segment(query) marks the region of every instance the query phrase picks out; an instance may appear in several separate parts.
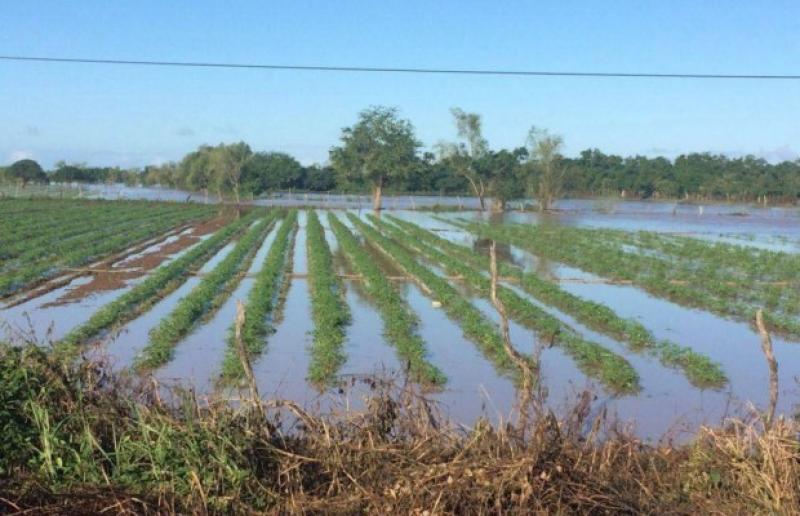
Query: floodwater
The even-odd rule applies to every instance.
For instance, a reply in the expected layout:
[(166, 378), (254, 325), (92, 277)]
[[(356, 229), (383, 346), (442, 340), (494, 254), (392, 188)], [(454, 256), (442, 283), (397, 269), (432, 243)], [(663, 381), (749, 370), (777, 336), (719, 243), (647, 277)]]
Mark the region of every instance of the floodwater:
[[(749, 417), (753, 407), (765, 409), (769, 398), (769, 369), (761, 351), (759, 335), (747, 324), (657, 298), (635, 286), (606, 284), (585, 271), (545, 259), (513, 246), (499, 246), (500, 257), (538, 275), (558, 281), (566, 291), (610, 306), (621, 316), (638, 320), (658, 337), (688, 347), (720, 363), (730, 382), (721, 390), (699, 389), (690, 384), (681, 370), (665, 367), (656, 358), (631, 351), (622, 343), (583, 326), (569, 315), (542, 304), (510, 283), (505, 285), (564, 322), (585, 338), (605, 346), (627, 359), (640, 376), (641, 392), (631, 395), (614, 395), (578, 369), (572, 359), (558, 346), (542, 348), (535, 333), (510, 321), (512, 345), (522, 353), (536, 353), (541, 347), (540, 380), (548, 404), (556, 410), (566, 409), (588, 388), (593, 394), (595, 414), (603, 411), (647, 440), (683, 439), (701, 424), (716, 424), (728, 416)], [(344, 296), (352, 314), (344, 349), (347, 358), (340, 371), (341, 384), (321, 392), (307, 381), (312, 323), (307, 280), (305, 213), (301, 212), (293, 252), (293, 278), (287, 293), (283, 316), (266, 340), (265, 352), (253, 364), (261, 396), (291, 399), (306, 407), (333, 410), (363, 407), (362, 400), (371, 387), (361, 380), (371, 375), (390, 376), (402, 383), (404, 369), (394, 349), (383, 338), (383, 321), (357, 279), (344, 280)], [(436, 213), (398, 209), (394, 214), (461, 245), (484, 248), (489, 244), (445, 221), (460, 218), (612, 228), (627, 230), (652, 230), (787, 252), (800, 252), (800, 212), (795, 208), (569, 200), (559, 202), (560, 211), (550, 215), (513, 211), (498, 216), (465, 211)], [(497, 371), (454, 321), (413, 283), (393, 280), (419, 319), (418, 333), (426, 340), (429, 361), (441, 369), (449, 381), (442, 389), (424, 392), (452, 422), (470, 425), (480, 418), (506, 422), (514, 414), (517, 395), (512, 380)], [(254, 280), (246, 276), (223, 306), (176, 347), (174, 360), (154, 374), (160, 381), (187, 380), (201, 393), (212, 394), (235, 310), (235, 300), (246, 298)], [(0, 310), (0, 320), (17, 332), (57, 339), (141, 279), (135, 277), (119, 288), (91, 292), (69, 303), (57, 302), (93, 279), (85, 276), (19, 306)], [(195, 276), (130, 323), (106, 343), (105, 350), (119, 367), (126, 367), (146, 344), (149, 332), (201, 279)], [(779, 367), (780, 392), (777, 411), (791, 418), (799, 408), (800, 343), (772, 336)], [(309, 203), (339, 207), (335, 212), (343, 223), (353, 229), (346, 212), (366, 216), (368, 203), (353, 196), (309, 196)], [(137, 188), (116, 191), (114, 185), (91, 190), (99, 196), (132, 198), (157, 190), (162, 199), (185, 200), (186, 192)], [(328, 225), (326, 210), (317, 210), (339, 272), (351, 272)], [(491, 304), (454, 280), (453, 284), (490, 320), (500, 320)], [(257, 253), (248, 273), (257, 273), (274, 237), (273, 229)], [(367, 248), (388, 277), (401, 275), (387, 258), (372, 248)], [(179, 234), (121, 262), (120, 267), (171, 245)], [(260, 204), (289, 204), (306, 200), (302, 195), (256, 201)], [(233, 247), (231, 243), (202, 267), (206, 273)], [(414, 199), (414, 207), (445, 203), (435, 197)], [(387, 203), (402, 208), (412, 201), (398, 198)], [(435, 273), (446, 276), (440, 268), (426, 263)]]

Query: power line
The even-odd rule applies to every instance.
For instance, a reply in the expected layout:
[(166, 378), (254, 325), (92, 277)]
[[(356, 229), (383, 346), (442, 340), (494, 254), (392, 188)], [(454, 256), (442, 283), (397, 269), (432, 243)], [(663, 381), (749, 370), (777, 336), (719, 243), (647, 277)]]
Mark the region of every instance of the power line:
[(694, 79), (773, 80), (800, 80), (800, 75), (748, 74), (675, 73), (625, 72), (557, 71), (527, 70), (416, 68), (393, 67), (332, 66), (310, 65), (260, 64), (178, 61), (132, 60), (110, 59), (49, 57), (0, 55), (0, 60), (51, 63), (152, 66), (173, 67), (277, 70), (333, 72), (382, 73), (437, 74), (489, 76), (579, 77), (614, 78)]

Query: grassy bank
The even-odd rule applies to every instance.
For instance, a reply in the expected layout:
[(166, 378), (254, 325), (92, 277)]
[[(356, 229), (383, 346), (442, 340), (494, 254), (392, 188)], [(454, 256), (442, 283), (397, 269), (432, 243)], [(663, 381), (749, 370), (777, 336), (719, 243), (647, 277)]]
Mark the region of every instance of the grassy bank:
[(221, 401), (202, 404), (185, 392), (174, 405), (163, 405), (147, 386), (127, 384), (96, 362), (64, 363), (41, 348), (0, 346), (0, 493), (0, 512), (27, 511), (46, 514), (118, 512), (211, 513), (277, 512), (342, 513), (474, 513), (737, 514), (795, 514), (800, 512), (800, 426), (783, 420), (767, 431), (758, 423), (731, 422), (724, 428), (702, 428), (688, 445), (654, 447), (623, 435), (581, 430), (597, 426), (586, 420), (587, 406), (581, 404), (561, 417), (545, 412), (517, 425), (495, 428), (483, 422), (470, 429), (450, 427), (423, 399), (372, 378), (375, 390), (366, 412), (320, 416), (286, 402), (266, 401), (261, 403), (264, 418), (248, 403), (236, 409)]

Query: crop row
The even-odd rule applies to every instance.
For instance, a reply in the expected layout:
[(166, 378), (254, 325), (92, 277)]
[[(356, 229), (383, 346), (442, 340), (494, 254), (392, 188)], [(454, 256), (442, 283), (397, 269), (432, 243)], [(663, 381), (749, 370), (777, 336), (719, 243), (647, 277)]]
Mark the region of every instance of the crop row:
[[(645, 350), (658, 357), (664, 365), (681, 368), (692, 383), (699, 387), (721, 387), (727, 380), (719, 365), (700, 353), (666, 340), (659, 341), (649, 330), (636, 320), (623, 318), (606, 305), (581, 298), (560, 288), (557, 284), (540, 278), (535, 274), (523, 272), (518, 268), (502, 261), (497, 264), (501, 276), (517, 279), (521, 288), (541, 302), (555, 307), (572, 316), (584, 325), (628, 344), (630, 349), (636, 352)], [(414, 224), (389, 215), (389, 219), (418, 241), (426, 242), (441, 249), (448, 255), (483, 271), (489, 270), (489, 259), (484, 255), (464, 246), (452, 242)]]
[[(609, 388), (617, 392), (633, 392), (639, 389), (638, 375), (627, 360), (597, 343), (584, 339), (566, 324), (507, 287), (498, 284), (497, 295), (505, 306), (511, 318), (536, 332), (540, 339), (560, 345), (587, 375), (596, 377)], [(381, 222), (370, 216), (373, 223), (393, 238), (443, 266), (448, 273), (461, 276), (465, 282), (486, 298), (490, 297), (491, 282), (489, 278), (455, 258), (436, 249), (394, 226)]]
[(20, 243), (24, 240), (47, 238), (65, 238), (65, 234), (72, 233), (79, 229), (91, 227), (92, 223), (107, 221), (116, 217), (133, 216), (154, 211), (160, 212), (178, 208), (208, 213), (213, 212), (210, 206), (186, 205), (177, 205), (173, 203), (153, 203), (137, 201), (88, 201), (54, 205), (47, 209), (20, 213), (15, 217), (9, 217), (0, 221), (0, 249), (7, 253), (9, 246)]
[[(289, 258), (297, 224), (297, 210), (290, 210), (279, 228), (263, 263), (248, 294), (245, 306), (245, 320), (241, 332), (242, 343), (251, 360), (262, 354), (266, 343), (265, 338), (273, 330), (267, 320), (271, 313), (275, 316), (276, 299), (280, 294), (282, 276), (286, 275), (285, 265)], [(221, 373), (223, 383), (230, 384), (242, 378), (245, 373), (237, 351), (233, 327), (227, 340), (228, 344), (223, 361)]]
[(113, 301), (103, 306), (84, 323), (73, 330), (60, 343), (68, 348), (84, 344), (97, 337), (104, 331), (113, 329), (133, 319), (148, 309), (154, 304), (184, 283), (193, 270), (225, 246), (227, 242), (248, 227), (260, 214), (255, 210), (222, 228), (209, 237), (193, 247), (179, 257), (155, 270), (143, 281)]
[(312, 382), (318, 385), (330, 384), (346, 357), (342, 349), (346, 335), (345, 328), (351, 320), (349, 309), (343, 295), (343, 285), (335, 270), (329, 246), (326, 240), (324, 230), (315, 211), (310, 209), (307, 213), (306, 235), (308, 267), (308, 282), (314, 326), (309, 375)]
[(371, 244), (380, 250), (406, 273), (422, 285), (438, 300), (449, 317), (458, 322), (465, 336), (476, 344), (486, 358), (492, 362), (499, 372), (516, 375), (513, 362), (505, 349), (503, 339), (496, 324), (492, 322), (446, 281), (421, 264), (404, 248), (351, 214), (347, 214), (353, 223)]
[(171, 360), (175, 345), (190, 332), (201, 318), (213, 314), (222, 304), (246, 271), (248, 265), (276, 218), (277, 210), (272, 210), (241, 237), (229, 254), (211, 271), (184, 297), (180, 299), (174, 309), (150, 332), (149, 341), (135, 361), (135, 365), (138, 369), (147, 370), (157, 368)]
[(153, 215), (147, 218), (151, 221), (146, 224), (138, 218), (115, 225), (112, 229), (99, 231), (68, 245), (62, 245), (58, 242), (53, 242), (49, 245), (43, 245), (41, 252), (37, 251), (39, 258), (23, 261), (20, 268), (5, 271), (0, 274), (0, 297), (6, 296), (54, 275), (67, 267), (74, 267), (84, 265), (100, 257), (129, 248), (136, 243), (150, 239), (198, 215), (193, 212), (178, 212), (165, 216)]
[(446, 380), (444, 374), (427, 360), (424, 340), (417, 334), (418, 320), (398, 291), (386, 279), (384, 274), (367, 251), (359, 243), (354, 235), (334, 214), (329, 212), (328, 221), (340, 247), (355, 270), (364, 280), (364, 289), (374, 301), (384, 322), (384, 334), (388, 342), (394, 346), (403, 362), (408, 364), (409, 373), (418, 380), (432, 384), (443, 384)]
[(205, 212), (194, 207), (183, 207), (179, 205), (164, 209), (147, 209), (143, 207), (104, 214), (77, 222), (70, 227), (58, 228), (40, 235), (32, 235), (20, 239), (14, 244), (3, 250), (2, 267), (6, 271), (22, 265), (26, 265), (39, 261), (51, 261), (53, 257), (82, 247), (99, 239), (115, 235), (119, 229), (135, 224), (143, 225), (168, 220), (178, 222), (200, 217)]
[(768, 291), (778, 298), (771, 300), (762, 296), (753, 297), (754, 288), (725, 284), (707, 269), (676, 278), (673, 263), (652, 257), (640, 255), (594, 241), (584, 234), (576, 233), (570, 228), (541, 228), (537, 226), (514, 224), (494, 225), (473, 223), (465, 221), (449, 221), (482, 236), (517, 246), (530, 252), (614, 280), (629, 281), (654, 294), (688, 306), (700, 308), (728, 317), (750, 322), (757, 307), (768, 307), (763, 316), (772, 330), (795, 339), (800, 339), (800, 322), (792, 310), (777, 310), (775, 305), (784, 295), (791, 296), (790, 289), (774, 289)]

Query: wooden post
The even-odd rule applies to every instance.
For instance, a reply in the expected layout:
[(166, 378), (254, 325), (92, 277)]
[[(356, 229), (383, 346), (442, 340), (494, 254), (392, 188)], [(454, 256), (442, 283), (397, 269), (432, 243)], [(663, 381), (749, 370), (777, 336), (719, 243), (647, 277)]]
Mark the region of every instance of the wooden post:
[(242, 329), (246, 320), (244, 304), (240, 300), (236, 300), (235, 336), (236, 346), (240, 361), (244, 371), (245, 377), (249, 385), (251, 400), (255, 407), (258, 414), (263, 418), (264, 414), (262, 409), (261, 400), (258, 390), (257, 385), (250, 361), (248, 352), (242, 338)]
[(756, 314), (756, 325), (761, 338), (761, 344), (762, 350), (766, 358), (770, 373), (770, 399), (769, 406), (765, 421), (765, 426), (768, 430), (772, 425), (776, 409), (778, 397), (778, 366), (774, 354), (771, 339), (763, 320), (763, 312), (760, 308)]

